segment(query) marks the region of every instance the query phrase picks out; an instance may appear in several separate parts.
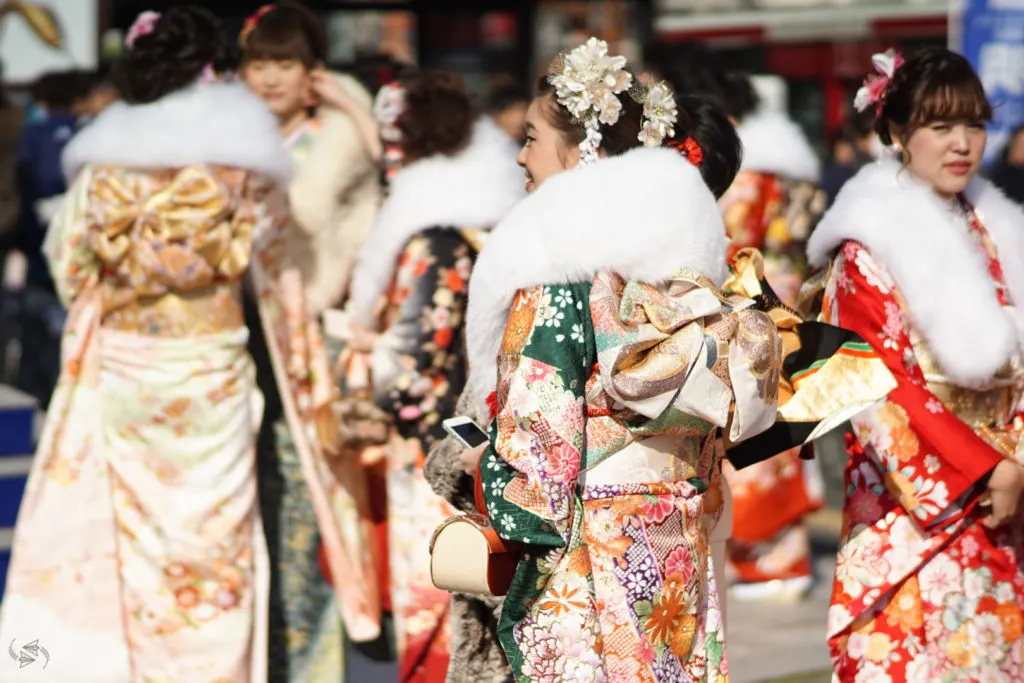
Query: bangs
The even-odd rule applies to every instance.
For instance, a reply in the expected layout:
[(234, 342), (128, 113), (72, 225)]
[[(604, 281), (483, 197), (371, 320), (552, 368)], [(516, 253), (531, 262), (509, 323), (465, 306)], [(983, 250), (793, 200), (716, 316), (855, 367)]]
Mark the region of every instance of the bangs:
[(318, 25), (312, 17), (303, 16), (289, 8), (278, 8), (262, 18), (245, 39), (244, 44), (244, 61), (266, 60), (273, 61), (299, 61), (309, 69), (313, 69), (326, 58), (326, 39), (322, 36)]
[(992, 108), (985, 94), (983, 86), (972, 71), (970, 77), (951, 81), (932, 82), (923, 84), (919, 96), (920, 105), (917, 109), (917, 115), (912, 123), (915, 127), (925, 125), (933, 121), (960, 121), (973, 123), (988, 122), (992, 121)]

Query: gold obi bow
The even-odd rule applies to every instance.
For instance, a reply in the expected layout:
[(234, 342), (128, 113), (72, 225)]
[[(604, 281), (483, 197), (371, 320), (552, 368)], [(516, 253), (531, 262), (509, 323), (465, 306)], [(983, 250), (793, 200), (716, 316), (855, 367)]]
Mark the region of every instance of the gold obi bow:
[[(254, 218), (242, 209), (226, 178), (218, 177), (203, 167), (193, 166), (154, 175), (142, 174), (125, 175), (111, 170), (96, 173), (90, 189), (87, 232), (90, 248), (102, 264), (104, 281), (110, 288), (105, 294), (105, 310), (112, 310), (140, 298), (161, 296), (168, 293), (200, 290), (227, 281), (237, 280), (246, 269), (252, 249)], [(159, 186), (164, 182), (164, 187), (151, 193), (150, 183)]]
[[(783, 444), (799, 436), (806, 443), (821, 436), (887, 396), (898, 384), (879, 356), (854, 333), (819, 322), (807, 322), (781, 302), (764, 280), (764, 259), (759, 251), (749, 248), (736, 252), (731, 275), (722, 287), (726, 294), (754, 299), (775, 323), (783, 343), (783, 370), (779, 385), (778, 415), (775, 428), (760, 437), (766, 448), (781, 452)], [(746, 452), (756, 450), (755, 438), (747, 445)]]

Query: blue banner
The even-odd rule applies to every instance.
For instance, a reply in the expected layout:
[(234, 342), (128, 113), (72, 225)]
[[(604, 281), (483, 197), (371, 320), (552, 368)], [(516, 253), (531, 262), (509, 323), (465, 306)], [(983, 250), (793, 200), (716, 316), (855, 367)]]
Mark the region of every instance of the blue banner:
[(994, 107), (994, 119), (989, 131), (990, 135), (985, 160), (990, 162), (1000, 155), (1013, 129), (1024, 122), (1024, 0), (967, 0), (964, 4), (961, 19), (959, 50), (971, 63), (981, 78), (988, 96)]

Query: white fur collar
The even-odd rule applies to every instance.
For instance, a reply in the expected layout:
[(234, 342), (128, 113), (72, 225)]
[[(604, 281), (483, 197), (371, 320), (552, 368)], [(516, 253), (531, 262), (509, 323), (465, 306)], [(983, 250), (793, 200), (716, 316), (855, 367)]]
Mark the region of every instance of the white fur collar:
[(659, 282), (667, 280), (684, 267), (694, 269), (721, 285), (726, 275), (725, 227), (715, 199), (695, 167), (673, 151), (665, 149), (638, 149), (551, 177), (533, 194), (519, 203), (492, 233), (476, 263), (471, 280), (466, 328), (473, 390), (481, 403), (495, 390), (497, 374), (496, 361), (511, 303), (517, 290), (543, 285), (589, 282), (601, 271), (612, 270), (628, 280)]
[(366, 328), (375, 325), (374, 314), (381, 296), (390, 284), (397, 258), (410, 238), (420, 231), (433, 227), (472, 228), (490, 228), (497, 224), (524, 194), (525, 176), (515, 161), (517, 150), (515, 143), (486, 116), (475, 123), (469, 146), (455, 156), (436, 155), (413, 163), (397, 172), (392, 180), (390, 193), (378, 216), (377, 225), (360, 251), (351, 286), (350, 311), (355, 321)]
[[(808, 255), (812, 266), (825, 266), (835, 249), (848, 239), (862, 243), (893, 277), (907, 303), (912, 322), (920, 330), (942, 368), (954, 380), (971, 386), (990, 379), (1019, 346), (1018, 333), (1012, 317), (1000, 307), (983, 258), (970, 240), (967, 229), (951, 206), (926, 186), (912, 178), (890, 154), (865, 167), (845, 185), (809, 240)], [(1024, 306), (1024, 212), (986, 180), (976, 176), (965, 193), (997, 247), (1008, 288), (1016, 306)]]
[(820, 161), (800, 127), (783, 113), (769, 110), (755, 113), (745, 118), (736, 130), (743, 146), (742, 169), (761, 173), (769, 173), (793, 180), (817, 182), (820, 176)]
[(194, 84), (150, 104), (132, 105), (121, 102), (113, 104), (71, 140), (63, 155), (63, 170), (69, 181), (85, 166), (102, 164), (135, 168), (177, 168), (199, 163), (236, 167), (264, 173), (284, 184), (291, 176), (290, 158), (284, 148), (276, 120), (261, 100), (242, 83)]

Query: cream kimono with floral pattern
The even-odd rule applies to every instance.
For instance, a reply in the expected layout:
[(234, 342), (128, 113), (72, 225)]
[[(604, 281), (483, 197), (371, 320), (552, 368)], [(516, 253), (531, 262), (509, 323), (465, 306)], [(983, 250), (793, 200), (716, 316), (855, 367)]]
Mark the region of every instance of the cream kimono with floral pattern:
[(256, 493), (254, 447), (262, 406), (247, 348), (240, 300), (240, 279), (252, 266), (289, 411), (313, 458), (319, 447), (316, 425), (330, 398), (322, 344), (304, 309), (299, 274), (289, 267), (282, 231), (287, 217), (280, 188), (290, 171), (272, 116), (242, 85), (195, 85), (145, 106), (114, 105), (70, 144), (64, 160), (67, 173), (78, 176), (48, 238), (47, 250), (59, 292), (69, 306), (60, 378), (34, 462), (18, 521), (0, 631), (7, 643), (39, 642), (50, 656), (23, 668), (5, 657), (0, 679), (156, 683), (191, 680), (246, 683), (266, 678), (267, 557)]

